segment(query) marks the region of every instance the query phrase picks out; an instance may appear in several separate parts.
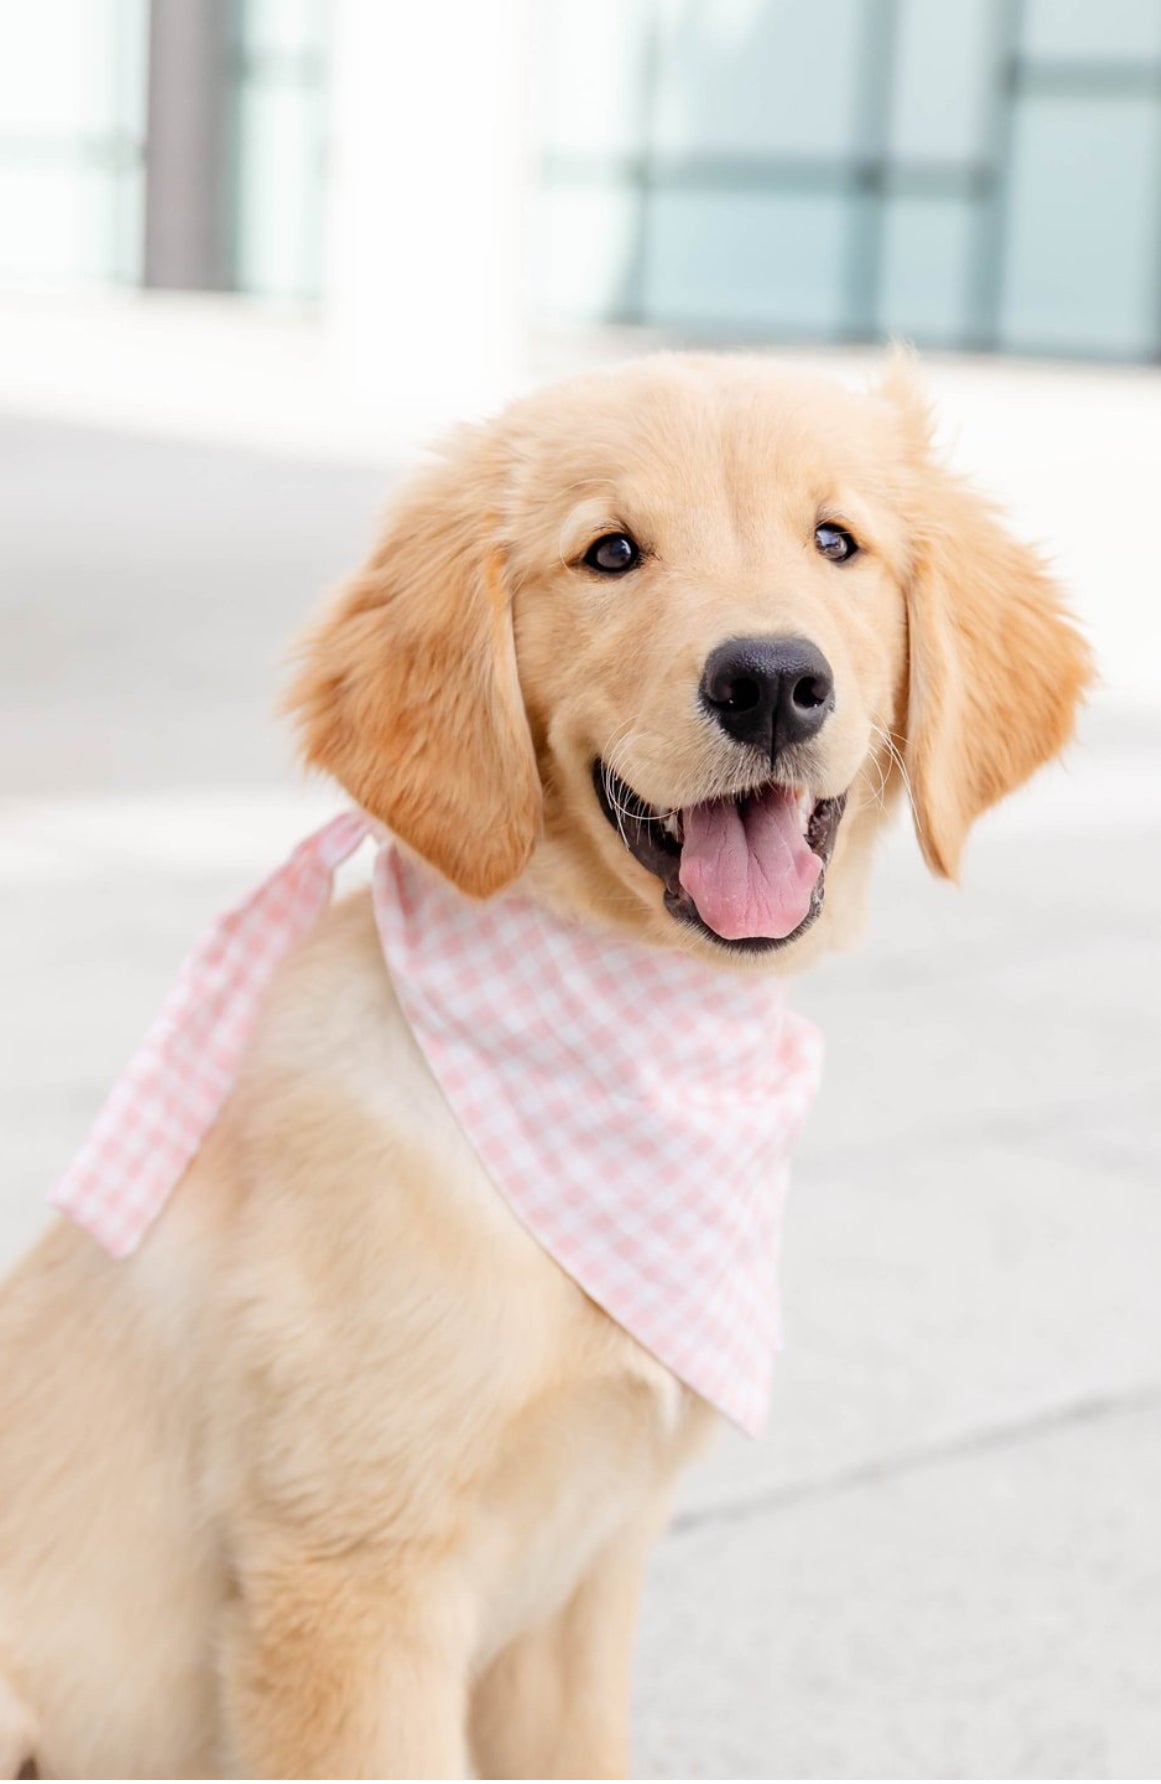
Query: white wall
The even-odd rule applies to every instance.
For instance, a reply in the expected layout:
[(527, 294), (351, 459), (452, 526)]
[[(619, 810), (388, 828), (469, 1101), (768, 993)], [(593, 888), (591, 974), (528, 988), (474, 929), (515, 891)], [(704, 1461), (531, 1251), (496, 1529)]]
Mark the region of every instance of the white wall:
[(486, 411), (512, 392), (517, 380), (523, 291), (524, 212), (529, 154), (526, 69), (531, 35), (526, 0), (425, 0), (419, 5), (386, 0), (336, 0), (332, 118), (332, 182), (327, 270), (327, 321), (339, 376), (351, 400), (389, 413), (393, 428)]

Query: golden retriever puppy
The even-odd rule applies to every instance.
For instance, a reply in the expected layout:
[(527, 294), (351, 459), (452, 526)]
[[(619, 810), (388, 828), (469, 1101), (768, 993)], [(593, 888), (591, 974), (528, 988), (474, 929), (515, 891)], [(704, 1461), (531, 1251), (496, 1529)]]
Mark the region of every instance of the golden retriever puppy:
[[(613, 1776), (626, 1769), (629, 1660), (642, 1570), (676, 1472), (713, 1426), (714, 1412), (583, 1292), (511, 1214), (448, 1108), (403, 1017), (365, 893), (336, 903), (277, 973), (234, 1090), (164, 1213), (134, 1256), (114, 1262), (72, 1221), (58, 1221), (0, 1291), (0, 1772), (89, 1777)], [(971, 823), (1066, 743), (1089, 662), (1042, 565), (932, 453), (925, 409), (902, 366), (871, 396), (789, 377), (758, 358), (674, 355), (570, 382), (515, 403), (491, 425), (466, 432), (401, 495), (380, 545), (309, 640), (292, 698), (309, 762), (327, 771), (418, 860), (472, 900), (520, 898), (677, 968), (696, 959), (730, 988), (804, 967), (857, 932), (876, 835), (906, 778), (922, 851), (934, 873), (953, 876)]]

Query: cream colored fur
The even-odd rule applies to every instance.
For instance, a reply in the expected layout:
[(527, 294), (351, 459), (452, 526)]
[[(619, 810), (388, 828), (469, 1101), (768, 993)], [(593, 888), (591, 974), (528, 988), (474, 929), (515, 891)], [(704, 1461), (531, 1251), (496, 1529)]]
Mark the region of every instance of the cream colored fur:
[[(0, 1777), (33, 1758), (45, 1776), (150, 1777), (603, 1776), (626, 1770), (629, 1662), (640, 1575), (678, 1469), (707, 1437), (713, 1417), (549, 1262), (499, 1201), (446, 1108), (400, 1016), (364, 895), (337, 905), (280, 974), (236, 1093), (161, 1221), (134, 1258), (114, 1264), (68, 1222), (57, 1223), (0, 1291)], [(685, 804), (740, 785), (734, 748), (698, 712), (695, 684), (709, 649), (738, 633), (788, 631), (815, 639), (835, 667), (839, 703), (808, 766), (817, 794), (850, 791), (821, 921), (772, 966), (803, 966), (856, 929), (873, 840), (908, 762), (923, 848), (936, 871), (952, 871), (971, 819), (1062, 745), (1088, 662), (1039, 564), (930, 456), (925, 419), (905, 370), (871, 398), (786, 380), (757, 360), (673, 356), (543, 393), (461, 441), (402, 498), (379, 549), (307, 645), (293, 698), (309, 756), (468, 892), (491, 895), (509, 884), (657, 944), (714, 950), (663, 914), (657, 883), (630, 858), (597, 806), (588, 776), (599, 751), (654, 804)], [(639, 573), (605, 584), (577, 566), (587, 541), (612, 525), (631, 526), (652, 552)], [(850, 525), (866, 548), (849, 566), (828, 565), (812, 548), (819, 511)]]

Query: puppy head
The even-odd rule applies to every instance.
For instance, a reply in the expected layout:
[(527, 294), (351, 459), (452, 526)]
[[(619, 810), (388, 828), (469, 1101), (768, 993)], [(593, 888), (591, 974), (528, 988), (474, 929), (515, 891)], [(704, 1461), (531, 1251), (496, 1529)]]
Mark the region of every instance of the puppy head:
[(564, 909), (733, 964), (801, 965), (844, 936), (861, 908), (873, 837), (905, 779), (909, 782), (921, 847), (934, 872), (953, 875), (971, 821), (1063, 746), (1089, 674), (1088, 657), (1038, 559), (1008, 535), (985, 503), (933, 460), (924, 405), (901, 366), (874, 397), (791, 379), (757, 359), (671, 355), (562, 385), (515, 404), (490, 427), (466, 432), (401, 497), (380, 546), (306, 644), (292, 698), (309, 762), (335, 775), (361, 805), (467, 893), (486, 898), (513, 882)]

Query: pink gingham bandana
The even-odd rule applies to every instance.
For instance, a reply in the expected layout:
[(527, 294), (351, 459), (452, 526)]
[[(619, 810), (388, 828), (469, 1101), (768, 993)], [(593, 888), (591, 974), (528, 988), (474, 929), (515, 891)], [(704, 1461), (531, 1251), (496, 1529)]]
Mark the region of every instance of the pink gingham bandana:
[[(654, 950), (566, 920), (516, 894), (476, 903), (387, 840), (374, 861), (373, 900), (381, 943), (400, 1003), (433, 1075), (496, 1188), (533, 1237), (588, 1295), (680, 1378), (751, 1435), (764, 1424), (778, 1339), (777, 1254), (790, 1151), (818, 1085), (822, 1046), (815, 1028), (787, 1011), (777, 979), (728, 974), (680, 953)], [(133, 1252), (166, 1203), (230, 1093), (267, 986), (291, 947), (311, 930), (330, 898), (334, 871), (376, 827), (353, 811), (332, 821), (301, 844), (279, 870), (213, 926), (187, 961), (174, 990), (51, 1200), (116, 1257)]]

